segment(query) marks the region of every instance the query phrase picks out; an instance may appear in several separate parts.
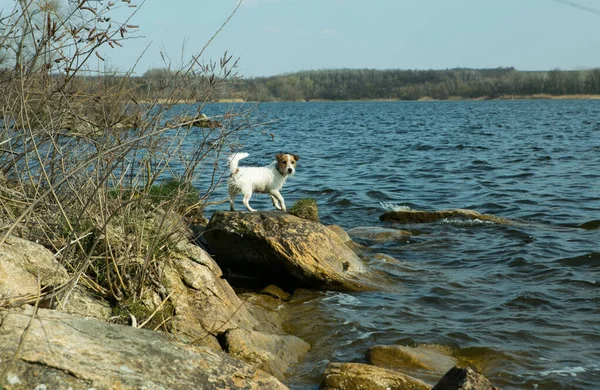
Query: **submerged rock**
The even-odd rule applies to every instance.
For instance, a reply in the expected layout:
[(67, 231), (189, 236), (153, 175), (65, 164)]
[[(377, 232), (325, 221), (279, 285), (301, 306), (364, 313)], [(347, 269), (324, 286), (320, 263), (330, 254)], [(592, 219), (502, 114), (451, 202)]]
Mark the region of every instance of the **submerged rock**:
[(409, 231), (375, 226), (367, 226), (363, 227), (356, 227), (351, 229), (347, 232), (349, 236), (367, 241), (373, 243), (381, 243), (391, 241), (397, 241), (406, 242), (412, 235)]
[(500, 390), (491, 384), (487, 378), (468, 367), (467, 368), (453, 367), (442, 378), (433, 388), (432, 390)]
[[(426, 380), (437, 380), (441, 374), (446, 372), (457, 364), (456, 359), (452, 358), (450, 348), (445, 347), (438, 345), (421, 345), (416, 347), (412, 347), (399, 345), (381, 345), (370, 348), (367, 353), (367, 359), (370, 364), (390, 368), (399, 369), (412, 375), (419, 376), (424, 375)], [(429, 373), (422, 373), (427, 370)]]
[(141, 388), (154, 389), (168, 388), (189, 389), (287, 389), (284, 385), (275, 378), (240, 361), (222, 352), (203, 347), (196, 347), (172, 341), (162, 333), (107, 323), (92, 319), (79, 317), (60, 312), (41, 309), (36, 314), (30, 309), (26, 311), (0, 312), (0, 372), (7, 374), (0, 379), (0, 386), (9, 389), (66, 389), (70, 388), (121, 389)]
[(600, 220), (594, 220), (583, 223), (577, 227), (587, 230), (591, 230), (598, 229), (600, 228)]
[(487, 221), (502, 224), (507, 224), (511, 223), (508, 219), (487, 214), (482, 214), (473, 210), (461, 209), (451, 209), (447, 210), (433, 211), (411, 210), (388, 211), (380, 216), (380, 221), (403, 223), (429, 223), (438, 221), (444, 219), (461, 219)]
[(204, 238), (221, 266), (232, 271), (256, 277), (267, 283), (273, 283), (288, 289), (304, 286), (347, 291), (371, 290), (384, 287), (384, 276), (368, 268), (351, 249), (346, 246), (336, 233), (319, 223), (278, 212), (219, 212), (213, 215), (204, 233)]
[(429, 390), (430, 386), (423, 382), (417, 379), (396, 371), (364, 364), (356, 363), (329, 363), (323, 375), (320, 390), (422, 390)]

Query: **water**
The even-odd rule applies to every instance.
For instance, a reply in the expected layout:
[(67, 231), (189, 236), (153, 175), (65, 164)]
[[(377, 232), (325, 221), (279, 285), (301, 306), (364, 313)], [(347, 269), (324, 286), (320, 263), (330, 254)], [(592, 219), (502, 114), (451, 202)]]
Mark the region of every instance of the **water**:
[[(289, 206), (303, 196), (317, 199), (322, 222), (349, 228), (361, 226), (381, 226), (408, 229), (418, 234), (407, 241), (378, 243), (371, 248), (373, 253), (380, 252), (396, 258), (398, 263), (368, 260), (395, 277), (401, 292), (350, 293), (299, 291), (292, 303), (289, 330), (312, 344), (312, 350), (287, 381), (293, 389), (316, 389), (327, 361), (365, 361), (365, 351), (374, 344), (442, 344), (455, 348), (456, 355), (471, 359), (495, 385), (507, 389), (596, 389), (600, 376), (600, 230), (583, 230), (576, 226), (600, 218), (600, 101), (584, 101), (509, 101), (290, 103), (262, 104), (254, 114), (258, 121), (278, 120), (240, 139), (251, 156), (242, 163), (264, 165), (279, 151), (290, 151), (301, 156), (296, 174), (281, 191)], [(520, 221), (515, 225), (453, 221), (419, 225), (384, 224), (377, 219), (385, 211), (384, 204), (427, 210), (466, 208)], [(268, 196), (256, 195), (250, 203), (257, 209), (272, 209)], [(212, 105), (204, 111), (210, 115), (225, 110), (224, 105)], [(226, 204), (212, 209), (227, 209)]]

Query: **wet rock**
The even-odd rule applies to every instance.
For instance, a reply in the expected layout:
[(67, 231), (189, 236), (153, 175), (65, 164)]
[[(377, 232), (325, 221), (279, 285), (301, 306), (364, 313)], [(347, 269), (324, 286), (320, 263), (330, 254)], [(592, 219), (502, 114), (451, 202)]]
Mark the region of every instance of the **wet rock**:
[(442, 378), (433, 388), (432, 390), (500, 390), (491, 384), (487, 378), (468, 367), (467, 368), (453, 367)]
[(448, 209), (450, 210), (433, 211), (411, 210), (388, 211), (380, 216), (380, 221), (403, 223), (429, 223), (438, 221), (444, 219), (462, 219), (486, 221), (503, 224), (507, 224), (511, 223), (508, 219), (487, 214), (482, 214), (472, 210), (462, 209)]
[(315, 199), (310, 198), (305, 198), (299, 200), (290, 208), (289, 213), (300, 218), (301, 218), (317, 222), (319, 222), (319, 214), (317, 204)]
[(322, 390), (363, 390), (367, 389), (372, 390), (429, 390), (430, 386), (423, 382), (417, 379), (393, 370), (359, 363), (329, 363), (324, 373), (320, 388)]
[(274, 298), (276, 298), (282, 301), (289, 301), (292, 297), (292, 295), (279, 287), (274, 285), (269, 285), (260, 291), (261, 294), (270, 296)]
[(352, 240), (346, 231), (341, 227), (337, 225), (328, 225), (327, 228), (334, 232), (342, 241), (342, 242), (346, 244), (352, 241)]
[[(412, 347), (399, 345), (381, 345), (370, 348), (367, 353), (367, 359), (370, 364), (391, 368), (400, 369), (404, 372), (413, 374), (418, 371), (424, 370), (439, 374), (443, 374), (456, 365), (456, 361), (451, 355), (451, 351), (449, 348), (437, 345), (421, 345), (416, 347)], [(427, 379), (431, 379), (432, 375), (427, 375)], [(435, 378), (440, 378), (437, 374)]]
[(198, 246), (188, 243), (181, 243), (169, 262), (165, 266), (163, 274), (166, 289), (174, 308), (175, 314), (172, 322), (173, 332), (184, 341), (221, 349), (216, 336), (229, 330), (238, 328), (264, 330), (263, 326), (248, 310), (243, 301), (239, 298), (226, 280), (222, 279), (222, 273), (220, 268), (208, 253)]
[(371, 243), (379, 243), (391, 241), (397, 241), (404, 242), (408, 241), (412, 234), (409, 231), (375, 226), (368, 226), (366, 227), (357, 227), (349, 230), (348, 233), (353, 238), (367, 241)]
[(290, 335), (279, 335), (267, 334), (260, 332), (241, 329), (227, 331), (224, 338), (225, 342), (224, 349), (231, 355), (247, 363), (272, 375), (281, 380), (290, 365), (298, 363), (303, 356), (310, 350), (310, 345), (297, 337)]
[(334, 232), (319, 223), (278, 212), (216, 212), (212, 217), (204, 234), (206, 241), (222, 267), (244, 274), (260, 278), (267, 283), (275, 283), (287, 289), (303, 286), (346, 291), (370, 290), (384, 287), (387, 283), (382, 274), (377, 273), (365, 266), (355, 253), (346, 246)]
[[(222, 352), (203, 347), (196, 347), (172, 341), (165, 334), (75, 316), (65, 313), (41, 309), (32, 320), (33, 311), (23, 311), (0, 312), (0, 372), (6, 373), (0, 380), (0, 386), (9, 389), (66, 389), (70, 388), (121, 389), (144, 388), (152, 389), (169, 388), (190, 389), (194, 388), (213, 389), (287, 389), (277, 379)], [(26, 338), (21, 337), (27, 328)], [(17, 351), (16, 358), (11, 360)]]
[(68, 275), (66, 270), (54, 257), (52, 253), (41, 245), (21, 238), (11, 236), (7, 238), (5, 242), (0, 248), (0, 298), (10, 298), (22, 296), (37, 296), (39, 292), (38, 279), (41, 287), (50, 286), (58, 286), (64, 283), (68, 280)]

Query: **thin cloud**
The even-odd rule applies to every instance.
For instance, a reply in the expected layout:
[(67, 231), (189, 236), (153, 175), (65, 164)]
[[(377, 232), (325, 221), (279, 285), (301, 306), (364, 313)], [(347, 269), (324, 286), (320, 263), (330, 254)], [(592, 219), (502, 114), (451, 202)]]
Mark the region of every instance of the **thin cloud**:
[(323, 29), (322, 31), (321, 29), (320, 35), (325, 36), (332, 36), (336, 34), (336, 31), (328, 29)]
[(269, 26), (265, 26), (263, 29), (263, 31), (270, 33), (281, 33), (282, 31), (283, 30), (279, 27)]

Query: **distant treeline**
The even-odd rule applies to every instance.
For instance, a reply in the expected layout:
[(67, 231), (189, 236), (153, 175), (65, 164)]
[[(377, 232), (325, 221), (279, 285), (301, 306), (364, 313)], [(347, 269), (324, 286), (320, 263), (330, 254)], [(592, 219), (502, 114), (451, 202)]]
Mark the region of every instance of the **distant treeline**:
[(600, 95), (600, 68), (596, 69), (576, 71), (519, 71), (512, 68), (480, 69), (466, 69), (460, 68), (445, 70), (383, 70), (361, 69), (319, 70), (300, 72), (278, 76), (244, 79), (236, 85), (236, 90), (249, 100), (256, 101), (293, 101), (387, 99), (414, 100), (430, 98), (443, 99), (464, 98), (468, 99), (483, 98), (522, 97), (538, 95)]
[[(600, 68), (574, 71), (553, 70), (549, 71), (519, 71), (513, 68), (428, 70), (390, 70), (356, 69), (321, 70), (306, 71), (269, 77), (245, 78), (228, 78), (221, 75), (221, 81), (216, 84), (213, 77), (205, 75), (199, 76), (158, 68), (147, 71), (143, 76), (126, 78), (116, 75), (89, 79), (85, 84), (101, 82), (107, 88), (126, 85), (132, 96), (145, 100), (149, 97), (166, 100), (174, 98), (189, 101), (202, 101), (207, 95), (206, 91), (210, 91), (210, 100), (237, 99), (252, 101), (372, 100), (377, 99), (404, 100), (435, 99), (439, 100), (456, 99), (485, 99), (582, 95), (600, 95)], [(97, 89), (96, 83), (92, 89)]]

